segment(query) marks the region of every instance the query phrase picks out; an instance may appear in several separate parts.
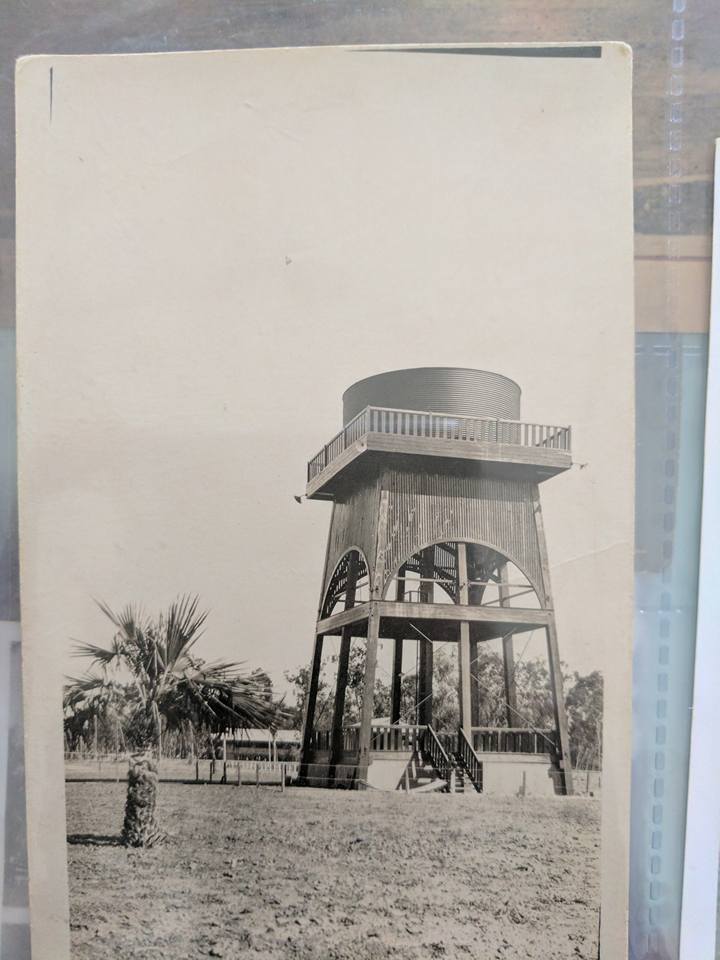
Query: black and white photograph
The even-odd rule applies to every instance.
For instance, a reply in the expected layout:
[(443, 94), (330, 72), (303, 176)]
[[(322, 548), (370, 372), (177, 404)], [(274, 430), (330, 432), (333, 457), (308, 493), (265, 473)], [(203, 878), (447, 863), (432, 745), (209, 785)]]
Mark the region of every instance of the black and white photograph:
[(33, 954), (36, 960), (239, 957), (354, 960), (435, 958), (613, 960), (626, 954), (627, 931), (633, 548), (633, 319), (630, 50), (621, 43), (570, 45), (328, 47), (154, 55), (29, 57), (18, 64), (18, 379), (21, 596)]

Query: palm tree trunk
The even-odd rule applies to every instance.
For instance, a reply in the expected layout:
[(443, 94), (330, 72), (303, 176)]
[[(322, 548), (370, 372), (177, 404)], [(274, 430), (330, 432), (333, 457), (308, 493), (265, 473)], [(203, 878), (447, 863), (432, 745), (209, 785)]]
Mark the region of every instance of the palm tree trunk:
[(158, 769), (156, 761), (148, 753), (131, 758), (128, 776), (128, 786), (122, 838), (125, 845), (136, 847), (148, 847), (162, 838), (156, 820), (156, 808), (158, 784)]
[(133, 756), (130, 762), (128, 777), (128, 786), (122, 837), (125, 846), (149, 847), (163, 838), (156, 819), (156, 811), (159, 776), (158, 770), (161, 753), (161, 724), (159, 711), (156, 703), (150, 703), (146, 709), (146, 729), (145, 750)]

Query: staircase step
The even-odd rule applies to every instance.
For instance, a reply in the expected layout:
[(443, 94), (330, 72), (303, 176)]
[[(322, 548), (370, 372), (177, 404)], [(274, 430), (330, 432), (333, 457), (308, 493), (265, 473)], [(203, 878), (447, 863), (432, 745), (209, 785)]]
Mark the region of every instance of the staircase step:
[(447, 784), (446, 780), (437, 779), (419, 786), (411, 788), (410, 792), (427, 792), (436, 791), (445, 788)]

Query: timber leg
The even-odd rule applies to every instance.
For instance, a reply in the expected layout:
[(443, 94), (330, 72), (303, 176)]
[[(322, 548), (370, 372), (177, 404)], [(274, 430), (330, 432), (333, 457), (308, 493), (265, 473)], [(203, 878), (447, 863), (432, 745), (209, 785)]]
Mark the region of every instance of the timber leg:
[(474, 632), (471, 624), (470, 639), (470, 673), (471, 695), (471, 722), (472, 726), (480, 726), (480, 697), (479, 666), (478, 658), (479, 656), (479, 643), (476, 637), (472, 636)]
[(370, 603), (367, 633), (366, 661), (360, 722), (358, 766), (357, 774), (359, 788), (364, 789), (367, 783), (372, 737), (372, 724), (374, 704), (374, 693), (377, 664), (377, 658), (380, 617), (378, 611), (377, 603)]
[[(399, 723), (401, 711), (402, 685), (403, 641), (402, 633), (398, 633), (394, 638), (392, 679), (391, 686), (391, 701), (390, 720), (391, 724)], [(396, 591), (396, 601), (403, 602), (405, 595), (405, 578), (407, 574), (407, 568), (404, 563), (399, 570)]]
[(301, 783), (308, 779), (308, 770), (312, 757), (314, 726), (315, 715), (323, 648), (323, 635), (316, 635), (312, 660), (310, 680), (305, 708), (299, 777)]
[[(422, 725), (428, 725), (432, 723), (433, 713), (433, 668), (434, 654), (432, 641), (420, 638), (419, 661), (418, 704), (418, 723)], [(432, 603), (433, 597), (434, 559), (435, 547), (429, 547), (421, 553), (421, 570), (420, 601), (426, 603)]]
[[(335, 782), (336, 766), (342, 763), (344, 748), (343, 723), (351, 643), (352, 627), (345, 627), (342, 631), (336, 683), (330, 753), (330, 765), (328, 773), (329, 782)], [(348, 610), (354, 607), (356, 598), (359, 556), (357, 551), (352, 551), (349, 557), (348, 564), (347, 580), (344, 609)]]
[(508, 727), (517, 726), (517, 698), (515, 672), (514, 643), (513, 633), (510, 633), (502, 638), (504, 683), (506, 707), (506, 718)]
[(420, 638), (419, 695), (418, 710), (419, 718), (418, 722), (422, 725), (432, 724), (433, 708), (433, 645), (431, 641)]
[[(460, 728), (469, 732), (472, 725), (471, 686), (471, 660), (470, 637), (470, 624), (467, 620), (460, 623), (458, 660), (459, 668), (459, 690)], [(458, 541), (457, 552), (458, 603), (467, 606), (469, 601), (467, 552), (467, 544)]]
[(459, 694), (460, 716), (460, 727), (469, 733), (472, 724), (471, 689), (471, 680), (470, 663), (471, 659), (470, 648), (470, 623), (461, 621), (460, 625), (459, 648)]
[[(511, 631), (502, 638), (503, 656), (503, 665), (506, 713), (507, 727), (517, 726), (517, 698), (515, 676), (514, 637)], [(499, 568), (500, 582), (498, 586), (499, 607), (510, 607), (510, 591), (508, 587), (507, 564), (503, 563)]]
[(348, 675), (351, 644), (351, 628), (345, 627), (342, 632), (339, 656), (334, 704), (330, 759), (330, 765), (328, 776), (330, 782), (335, 782), (336, 766), (342, 763), (344, 751), (344, 740), (343, 723)]
[(403, 637), (397, 635), (394, 640), (392, 678), (391, 687), (391, 701), (390, 720), (391, 724), (396, 724), (400, 722), (402, 690)]
[(570, 795), (574, 794), (567, 718), (565, 707), (561, 667), (554, 616), (552, 616), (546, 630), (550, 682), (556, 728), (558, 732), (559, 746), (559, 763), (561, 774), (561, 784), (563, 794)]

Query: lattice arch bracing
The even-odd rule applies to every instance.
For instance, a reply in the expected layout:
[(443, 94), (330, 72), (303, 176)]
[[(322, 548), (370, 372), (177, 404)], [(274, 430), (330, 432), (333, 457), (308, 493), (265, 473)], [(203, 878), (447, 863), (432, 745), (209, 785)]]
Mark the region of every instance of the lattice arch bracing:
[[(390, 575), (385, 587), (384, 598), (409, 602), (462, 602), (458, 572), (458, 542), (444, 541), (426, 545), (401, 562)], [(541, 603), (535, 588), (527, 576), (513, 560), (490, 545), (466, 541), (468, 603), (480, 606), (517, 606), (535, 608)]]
[[(321, 617), (328, 617), (339, 607), (346, 607), (367, 601), (368, 575), (368, 565), (362, 552), (354, 548), (345, 553), (337, 564), (326, 589), (321, 608)], [(348, 588), (352, 582), (354, 589), (353, 595), (349, 603)]]

